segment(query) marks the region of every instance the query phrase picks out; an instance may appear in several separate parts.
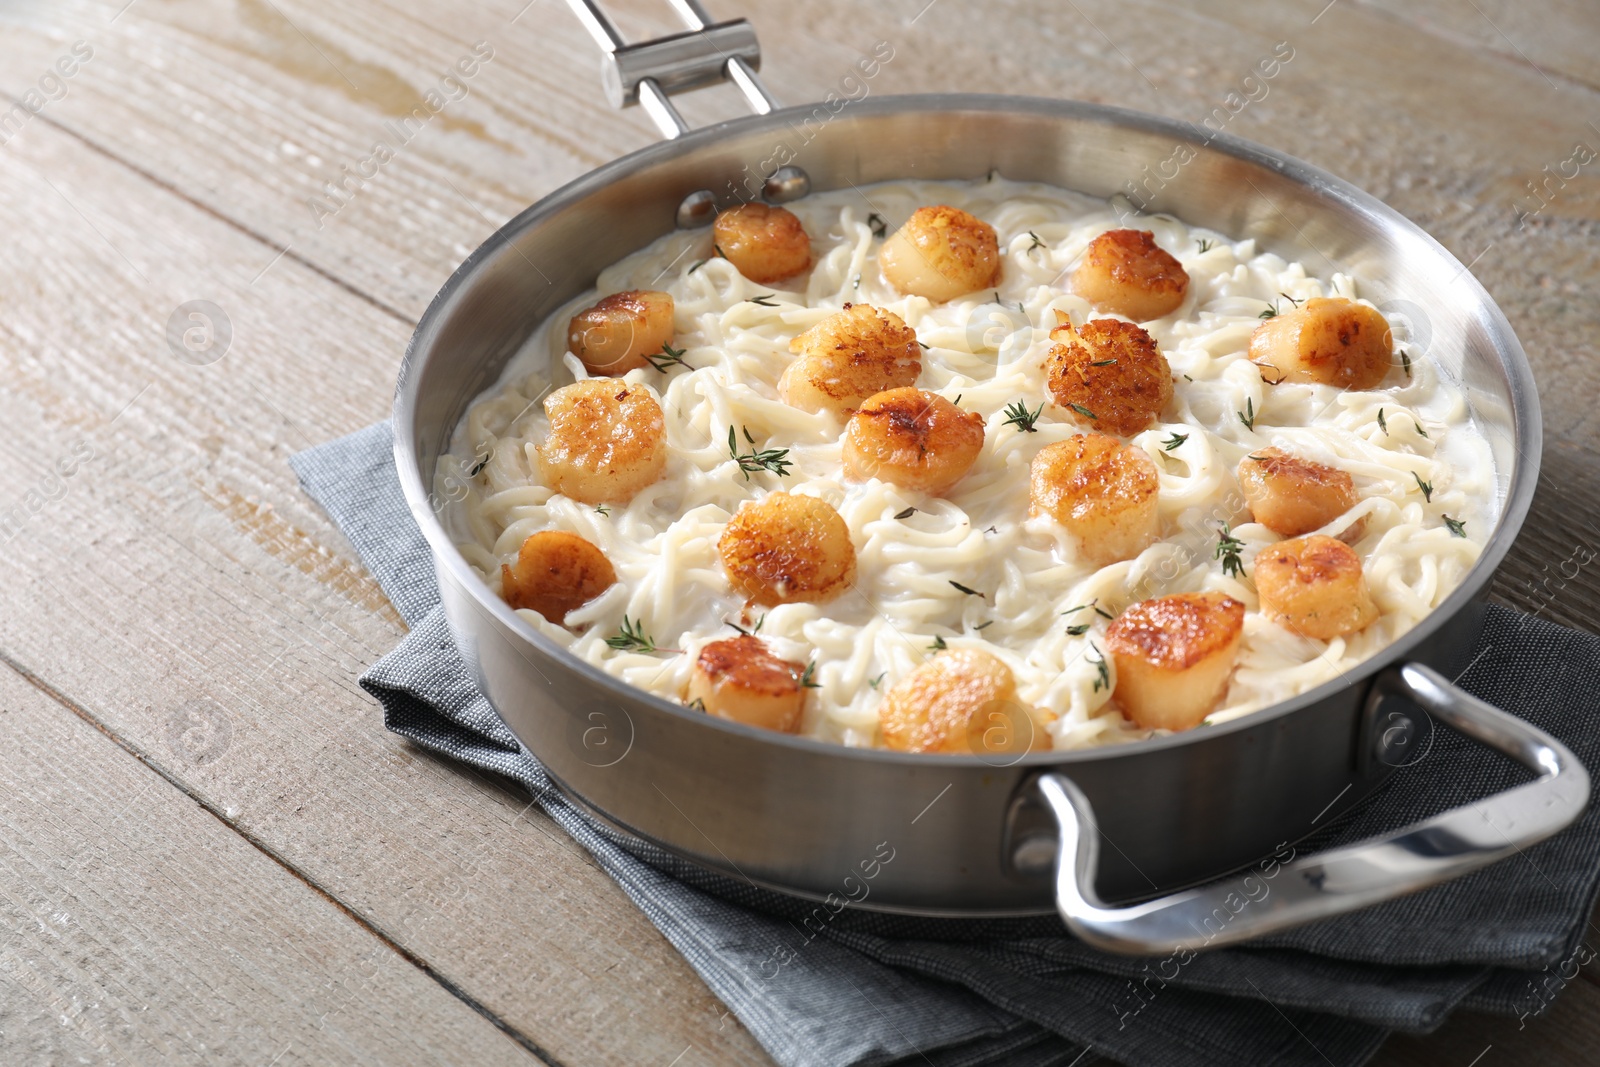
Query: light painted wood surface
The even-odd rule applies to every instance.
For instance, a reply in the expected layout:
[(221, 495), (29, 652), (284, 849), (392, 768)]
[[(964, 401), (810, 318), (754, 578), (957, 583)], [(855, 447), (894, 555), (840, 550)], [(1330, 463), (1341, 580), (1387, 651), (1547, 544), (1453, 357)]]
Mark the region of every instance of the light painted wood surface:
[[(0, 681), (0, 909), (6, 934), (0, 945), (0, 1063), (388, 1063), (457, 1060), (506, 1065), (530, 1063), (527, 1051), (293, 873), (282, 867), (151, 769), (12, 670)], [(219, 742), (200, 707), (173, 738), (202, 760)]]
[[(569, 1064), (760, 1063), (763, 1054), (604, 875), (513, 789), (420, 754), (388, 736), (353, 677), (401, 635), (399, 621), (337, 533), (295, 487), (287, 455), (383, 417), (409, 325), (457, 262), (509, 215), (583, 171), (652, 140), (642, 114), (604, 109), (591, 44), (559, 0), (452, 5), (441, 0), (372, 0), (337, 6), (275, 0), (19, 3), (0, 10), (0, 89), (60, 96), (1, 137), (0, 510), (42, 502), (0, 547), (0, 655), (57, 693), (56, 719), (91, 718), (168, 776), (159, 786), (237, 842), (214, 849), (209, 891), (252, 883), (250, 862), (290, 870), (349, 909), (348, 924), (447, 996), (453, 992), (511, 1032), (515, 1054)], [(877, 39), (896, 47), (872, 92), (972, 90), (1087, 97), (1199, 121), (1281, 39), (1296, 58), (1228, 127), (1347, 176), (1414, 218), (1460, 256), (1498, 299), (1529, 351), (1547, 409), (1546, 473), (1531, 522), (1496, 587), (1501, 598), (1570, 624), (1600, 629), (1600, 588), (1590, 567), (1559, 573), (1600, 519), (1593, 398), (1600, 383), (1594, 242), (1600, 190), (1590, 168), (1520, 227), (1526, 185), (1583, 141), (1600, 148), (1596, 19), (1584, 4), (1432, 0), (1424, 5), (1115, 2), (980, 5), (960, 0), (862, 6), (831, 0), (809, 5), (713, 3), (716, 15), (749, 14), (766, 43), (767, 82), (788, 102), (820, 98)], [(1584, 1009), (1600, 992), (1578, 981), (1547, 1020), (1454, 1020), (1437, 1036), (1392, 1042), (1377, 1063), (1458, 1066), (1493, 1044), (1483, 1062), (1591, 1063), (1598, 1045)], [(493, 51), (454, 100), (331, 216), (307, 205), (481, 40)], [(163, 333), (174, 307), (198, 298), (223, 307), (234, 331), (226, 356), (200, 368), (173, 359)], [(224, 1047), (228, 1020), (200, 1019), (174, 988), (152, 991), (144, 1013)], [(349, 1059), (424, 1061), (375, 1026), (345, 1036)], [(106, 773), (79, 771), (85, 805), (117, 775), (151, 774), (120, 749), (108, 749)], [(674, 27), (664, 2), (616, 4), (631, 36)], [(740, 113), (731, 89), (683, 101), (697, 123)], [(141, 928), (137, 903), (104, 896), (104, 936)], [(53, 854), (46, 837), (18, 834), (3, 843), (37, 865)], [(419, 1005), (413, 1040), (445, 1042), (452, 1032)], [(220, 1060), (266, 1063), (277, 1050), (233, 1041)], [(44, 81), (79, 40), (93, 54), (61, 82)], [(58, 961), (57, 988), (92, 1000), (94, 989)], [(48, 471), (76, 447), (93, 451), (58, 485)], [(280, 974), (312, 985), (323, 972), (290, 960)], [(471, 1059), (483, 1038), (462, 1037), (445, 1059)]]

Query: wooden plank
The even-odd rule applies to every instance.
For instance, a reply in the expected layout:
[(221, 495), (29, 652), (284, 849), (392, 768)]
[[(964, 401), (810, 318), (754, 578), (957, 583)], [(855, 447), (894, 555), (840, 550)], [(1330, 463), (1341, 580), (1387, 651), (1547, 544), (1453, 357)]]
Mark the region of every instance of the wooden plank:
[(1365, 0), (1361, 1), (1450, 41), (1493, 52), (1521, 62), (1555, 80), (1572, 79), (1600, 89), (1600, 68), (1593, 45), (1597, 29), (1595, 8), (1584, 0), (1545, 0), (1532, 4), (1522, 4), (1509, 0)]
[[(56, 686), (221, 815), (564, 1064), (669, 1062), (692, 1045), (733, 1064), (765, 1060), (640, 912), (519, 791), (421, 755), (386, 733), (354, 675), (401, 636), (401, 626), (353, 562), (326, 549), (340, 539), (299, 491), (285, 460), (290, 451), (382, 417), (407, 328), (389, 315), (291, 261), (257, 277), (273, 252), (48, 126), (34, 126), (1, 155), (0, 227), (8, 234), (8, 270), (0, 279), (0, 371), (9, 387), (0, 398), (0, 514), (11, 526), (0, 537), (0, 650)], [(233, 338), (226, 356), (204, 367), (174, 358), (163, 330), (178, 303), (202, 295), (228, 310)], [(182, 726), (198, 715), (217, 731), (216, 751), (192, 745)]]
[[(82, 34), (97, 54), (6, 147), (6, 166), (24, 168), (0, 207), (18, 264), (0, 294), (18, 313), (6, 324), (2, 500), (23, 502), (80, 436), (96, 444), (97, 457), (4, 548), (0, 592), (21, 611), (0, 622), (0, 642), (167, 764), (197, 793), (569, 1062), (665, 1062), (692, 1045), (717, 1063), (760, 1059), (747, 1037), (718, 1031), (720, 1011), (681, 962), (566, 840), (496, 785), (464, 792), (462, 776), (385, 739), (350, 678), (399, 632), (337, 536), (297, 494), (282, 464), (287, 452), (381, 417), (406, 325), (458, 259), (499, 220), (582, 169), (652, 138), (640, 116), (597, 109), (591, 47), (554, 0), (468, 11), (418, 1), (399, 6), (137, 4), (113, 20), (115, 4), (7, 10), (5, 89), (21, 94)], [(1503, 186), (1557, 158), (1595, 97), (1577, 86), (1548, 86), (1531, 69), (1340, 3), (1311, 26), (1312, 11), (1252, 4), (1213, 15), (1156, 3), (1020, 10), (1014, 22), (952, 3), (919, 3), (880, 10), (835, 2), (757, 10), (773, 86), (791, 101), (821, 95), (873, 39), (898, 47), (873, 92), (960, 88), (1083, 96), (1199, 119), (1279, 40), (1293, 40), (1298, 55), (1269, 95), (1229, 126), (1347, 175), (1402, 208), (1475, 265), (1527, 343), (1549, 403), (1551, 482), (1499, 590), (1528, 605), (1600, 510), (1592, 459), (1595, 305), (1580, 298), (1596, 274), (1575, 192), (1519, 231)], [(497, 55), (440, 117), (319, 231), (304, 201), (478, 39), (492, 33)], [(237, 350), (213, 367), (189, 368), (164, 356), (161, 330), (176, 304), (200, 296), (222, 303), (234, 320)], [(167, 719), (195, 698), (215, 701), (235, 739), (218, 758), (192, 763), (162, 748)], [(122, 158), (200, 206), (267, 240), (260, 245), (60, 140), (52, 122)], [(1592, 568), (1578, 570), (1544, 609), (1550, 617), (1596, 626)], [(698, 117), (734, 111), (726, 97), (689, 103)], [(630, 3), (637, 26), (661, 19)]]
[[(484, 1064), (534, 1064), (536, 1058), (317, 892), (263, 854), (105, 736), (5, 668), (0, 670), (0, 852), (0, 1056), (7, 1063), (121, 1062), (204, 1063), (351, 1063), (418, 1064), (467, 1059)], [(182, 739), (203, 749), (209, 740), (198, 725)]]

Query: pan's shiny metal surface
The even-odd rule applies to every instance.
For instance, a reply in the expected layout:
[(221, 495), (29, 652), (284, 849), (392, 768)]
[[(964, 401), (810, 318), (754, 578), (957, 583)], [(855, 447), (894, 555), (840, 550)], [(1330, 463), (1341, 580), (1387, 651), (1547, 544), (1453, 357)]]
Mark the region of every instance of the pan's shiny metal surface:
[[(1329, 174), (1257, 146), (1148, 115), (1070, 101), (944, 94), (868, 99), (837, 108), (789, 109), (690, 132), (593, 171), (515, 217), (464, 263), (425, 312), (406, 355), (395, 399), (396, 456), (402, 485), (433, 551), (445, 608), (461, 651), (499, 714), (569, 793), (609, 820), (676, 853), (740, 878), (821, 899), (832, 893), (867, 906), (939, 914), (1018, 914), (1051, 910), (1057, 827), (1035, 784), (1043, 771), (1059, 771), (1087, 798), (1100, 833), (1099, 899), (1118, 901), (1170, 891), (1251, 863), (1363, 798), (1413, 753), (1419, 733), (1382, 748), (1364, 706), (1375, 675), (1394, 664), (1420, 662), (1453, 676), (1477, 634), (1480, 597), (1524, 520), (1537, 475), (1542, 428), (1532, 378), (1520, 346), (1493, 301), (1456, 259), (1398, 213)], [(685, 196), (709, 188), (726, 203), (755, 195), (765, 174), (790, 161), (804, 167), (816, 191), (902, 178), (980, 179), (990, 172), (1106, 196), (1131, 192), (1146, 207), (1258, 242), (1321, 273), (1351, 272), (1378, 305), (1427, 326), (1427, 354), (1459, 390), (1487, 436), (1497, 464), (1500, 519), (1467, 579), (1430, 618), (1352, 674), (1244, 719), (1146, 743), (1087, 751), (1028, 755), (1005, 767), (974, 757), (931, 757), (849, 749), (728, 724), (636, 690), (563, 652), (524, 624), (477, 579), (435, 518), (432, 473), (458, 419), (545, 315), (590, 286), (601, 269), (672, 229)]]

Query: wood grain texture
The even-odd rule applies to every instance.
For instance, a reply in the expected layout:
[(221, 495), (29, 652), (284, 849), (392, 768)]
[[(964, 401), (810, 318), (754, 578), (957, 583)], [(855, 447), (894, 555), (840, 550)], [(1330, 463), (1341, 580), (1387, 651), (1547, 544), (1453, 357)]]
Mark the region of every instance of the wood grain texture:
[[(95, 1062), (194, 1064), (305, 1063), (427, 1064), (431, 1063), (536, 1064), (533, 1056), (326, 899), (267, 857), (97, 730), (70, 714), (11, 670), (0, 675), (0, 888), (0, 1060), (9, 1064)], [(180, 741), (205, 749), (207, 724), (198, 717)]]
[[(47, 125), (32, 127), (0, 156), (7, 189), (30, 189), (28, 198), (0, 197), (10, 270), (0, 277), (0, 375), (13, 386), (0, 395), (0, 512), (12, 525), (0, 538), (0, 651), (50, 683), (193, 792), (205, 806), (346, 905), (559, 1063), (667, 1062), (694, 1045), (728, 1062), (759, 1062), (758, 1051), (637, 909), (517, 789), (423, 756), (386, 732), (354, 677), (401, 636), (400, 623), (353, 561), (323, 548), (341, 541), (300, 492), (286, 463), (291, 451), (384, 416), (405, 325), (295, 262), (285, 262), (256, 279), (273, 251)], [(209, 366), (188, 366), (170, 352), (163, 329), (175, 305), (200, 293), (227, 310), (233, 337), (228, 353)], [(216, 743), (196, 742), (184, 725), (208, 723)]]
[[(38, 87), (79, 39), (94, 51), (35, 117), (0, 126), (0, 231), (6, 234), (0, 329), (0, 516), (25, 514), (0, 540), (0, 648), (143, 751), (204, 802), (564, 1063), (761, 1062), (759, 1050), (584, 854), (507, 787), (438, 762), (388, 738), (352, 678), (399, 636), (399, 621), (335, 530), (297, 493), (287, 454), (383, 417), (409, 324), (457, 262), (506, 218), (560, 183), (655, 137), (642, 115), (602, 107), (591, 43), (558, 0), (496, 0), (464, 8), (437, 0), (373, 0), (334, 6), (271, 0), (107, 0), (0, 10), (0, 88), (19, 97)], [(1593, 60), (1600, 30), (1567, 0), (1518, 7), (1479, 0), (1437, 0), (1392, 11), (1362, 4), (1021, 3), (722, 3), (715, 15), (749, 14), (767, 44), (765, 76), (782, 99), (799, 102), (827, 93), (877, 39), (896, 46), (872, 93), (960, 89), (1083, 97), (1200, 121), (1279, 40), (1293, 44), (1295, 60), (1227, 129), (1330, 168), (1393, 204), (1449, 246), (1495, 294), (1528, 350), (1545, 404), (1548, 438), (1536, 510), (1495, 587), (1500, 598), (1564, 623), (1600, 629), (1594, 394), (1600, 385), (1594, 244), (1600, 193), (1591, 171), (1555, 189), (1531, 218), (1527, 188), (1583, 139), (1600, 146)], [(344, 179), (479, 40), (494, 56), (371, 177), (331, 200), (325, 183)], [(234, 329), (228, 355), (199, 368), (173, 359), (163, 333), (174, 307), (197, 298), (222, 305)], [(1529, 1024), (1515, 1062), (1591, 1063), (1596, 1041), (1562, 1011)], [(1377, 1062), (1461, 1066), (1478, 1022), (1463, 1018), (1431, 1038), (1395, 1042)], [(625, 0), (617, 17), (632, 36), (674, 27), (664, 5)], [(697, 123), (740, 113), (725, 89), (683, 100)], [(85, 443), (94, 454), (63, 480), (49, 470)], [(227, 744), (180, 728), (189, 722), (226, 723)], [(1516, 45), (1472, 29), (1475, 6)]]

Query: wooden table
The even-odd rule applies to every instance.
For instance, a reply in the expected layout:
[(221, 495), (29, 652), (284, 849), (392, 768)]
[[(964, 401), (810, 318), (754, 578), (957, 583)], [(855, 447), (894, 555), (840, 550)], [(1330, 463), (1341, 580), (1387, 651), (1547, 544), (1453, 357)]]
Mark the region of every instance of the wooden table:
[[(287, 456), (385, 417), (401, 350), (420, 311), (456, 264), (508, 217), (566, 180), (653, 139), (644, 115), (603, 106), (593, 46), (560, 0), (372, 0), (331, 6), (299, 0), (16, 0), (1, 13), (0, 85), (22, 105), (0, 117), (0, 367), (0, 746), (0, 909), (0, 1062), (324, 1063), (756, 1064), (767, 1058), (639, 912), (517, 788), (434, 758), (388, 735), (355, 676), (403, 634), (401, 622), (340, 535), (298, 489)], [(1348, 0), (1189, 6), (1171, 0), (1020, 2), (750, 3), (775, 94), (795, 103), (826, 94), (879, 39), (895, 46), (872, 93), (960, 89), (1082, 97), (1200, 121), (1282, 40), (1295, 57), (1227, 128), (1327, 167), (1388, 201), (1442, 240), (1491, 289), (1527, 347), (1544, 399), (1548, 439), (1535, 511), (1495, 587), (1499, 599), (1575, 626), (1600, 625), (1600, 582), (1579, 553), (1600, 540), (1597, 456), (1599, 163), (1535, 200), (1527, 187), (1600, 138), (1600, 17), (1590, 0)], [(1388, 1065), (1590, 1064), (1600, 1048), (1600, 990), (1585, 973), (1540, 1020), (1456, 1018), (1431, 1038), (1395, 1038), (1376, 1061)], [(480, 40), (493, 52), (369, 179), (348, 177)], [(193, 300), (222, 308), (207, 355), (178, 359), (167, 331), (204, 327), (178, 310)], [(632, 37), (676, 28), (666, 4), (625, 0), (618, 19)], [(727, 89), (681, 99), (695, 123), (739, 113)]]

